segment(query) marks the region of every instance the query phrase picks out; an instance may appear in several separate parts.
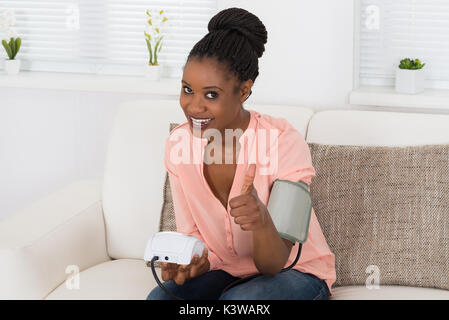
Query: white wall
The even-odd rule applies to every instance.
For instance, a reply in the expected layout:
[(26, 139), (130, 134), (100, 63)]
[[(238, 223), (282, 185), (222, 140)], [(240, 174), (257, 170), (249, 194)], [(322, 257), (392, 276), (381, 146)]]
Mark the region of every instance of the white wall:
[[(32, 89), (12, 89), (0, 87), (0, 220), (6, 217), (32, 201), (72, 181), (83, 178), (101, 178), (103, 174), (103, 164), (107, 141), (113, 118), (120, 103), (132, 99), (153, 98), (147, 95), (96, 93)], [(220, 8), (237, 6), (244, 8), (257, 15), (266, 26), (268, 33), (268, 42), (259, 66), (260, 74), (253, 88), (253, 93), (248, 101), (252, 103), (290, 104), (301, 105), (318, 110), (344, 108), (351, 108), (348, 104), (348, 96), (352, 87), (353, 35), (353, 0), (306, 0), (290, 1), (220, 1)]]
[(303, 105), (317, 110), (343, 108), (349, 108), (348, 99), (352, 86), (353, 62), (353, 20), (354, 4), (353, 0), (322, 0), (240, 1), (225, 0), (220, 2), (220, 8), (233, 7), (241, 7), (255, 14), (265, 24), (268, 34), (268, 39), (265, 52), (259, 62), (259, 70), (260, 74), (255, 83), (253, 93), (257, 102)]
[(0, 220), (46, 194), (78, 179), (85, 178), (102, 178), (104, 158), (112, 121), (120, 103), (133, 99), (147, 98), (149, 96), (138, 95), (80, 92), (32, 89), (20, 89), (0, 88)]

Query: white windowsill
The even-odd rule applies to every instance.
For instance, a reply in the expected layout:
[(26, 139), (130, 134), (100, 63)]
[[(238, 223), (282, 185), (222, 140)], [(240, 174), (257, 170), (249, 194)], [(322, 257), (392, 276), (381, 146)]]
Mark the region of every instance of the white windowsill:
[(449, 110), (449, 90), (445, 89), (427, 89), (423, 92), (418, 94), (402, 94), (395, 91), (394, 87), (380, 86), (363, 86), (352, 91), (349, 98), (349, 103), (355, 105), (394, 107), (425, 108), (423, 109), (440, 109)]
[(8, 75), (5, 73), (0, 73), (0, 87), (17, 88), (49, 89), (79, 91), (107, 92), (120, 93), (143, 94), (153, 94), (160, 95), (179, 96), (181, 84), (181, 79), (163, 78), (157, 81), (151, 81), (142, 76), (103, 75), (74, 73), (44, 72), (37, 72), (21, 71), (16, 75)]

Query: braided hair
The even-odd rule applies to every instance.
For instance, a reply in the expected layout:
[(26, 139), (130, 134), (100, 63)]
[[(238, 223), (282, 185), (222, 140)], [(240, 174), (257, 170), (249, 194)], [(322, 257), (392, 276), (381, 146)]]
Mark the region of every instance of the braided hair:
[(265, 27), (258, 17), (244, 9), (235, 7), (222, 10), (210, 19), (208, 26), (208, 33), (199, 41), (193, 47), (188, 56), (186, 64), (192, 59), (196, 59), (200, 60), (204, 57), (211, 57), (224, 64), (227, 68), (228, 72), (236, 78), (238, 83), (235, 89), (238, 89), (241, 83), (250, 79), (254, 82), (259, 73), (258, 68), (258, 58), (260, 58), (265, 50), (265, 44), (267, 41), (267, 32)]

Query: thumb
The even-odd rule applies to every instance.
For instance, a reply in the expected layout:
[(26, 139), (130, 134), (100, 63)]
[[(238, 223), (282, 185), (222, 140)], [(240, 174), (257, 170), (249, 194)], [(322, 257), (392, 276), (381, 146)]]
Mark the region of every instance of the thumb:
[(248, 166), (248, 170), (245, 176), (241, 191), (241, 195), (251, 193), (254, 188), (253, 184), (255, 176), (256, 170), (256, 164), (251, 164)]

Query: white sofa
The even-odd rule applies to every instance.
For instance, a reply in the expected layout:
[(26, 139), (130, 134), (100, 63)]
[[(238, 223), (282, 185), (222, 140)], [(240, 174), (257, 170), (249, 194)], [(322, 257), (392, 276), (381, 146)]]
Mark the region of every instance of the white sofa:
[[(147, 238), (158, 231), (162, 203), (165, 174), (163, 163), (164, 140), (168, 134), (170, 122), (184, 122), (185, 118), (177, 100), (138, 100), (124, 104), (118, 112), (108, 147), (103, 181), (78, 181), (34, 203), (0, 223), (0, 299), (144, 299), (156, 284), (151, 271), (142, 260)], [(438, 115), (367, 111), (335, 110), (317, 112), (301, 107), (273, 105), (246, 105), (246, 108), (286, 118), (301, 132), (308, 142), (347, 145), (381, 145), (386, 146), (449, 143), (449, 115)], [(369, 289), (364, 286), (334, 287), (332, 299), (449, 299), (449, 291), (429, 288), (380, 285), (380, 289)]]

